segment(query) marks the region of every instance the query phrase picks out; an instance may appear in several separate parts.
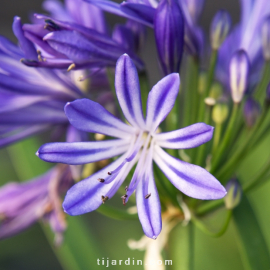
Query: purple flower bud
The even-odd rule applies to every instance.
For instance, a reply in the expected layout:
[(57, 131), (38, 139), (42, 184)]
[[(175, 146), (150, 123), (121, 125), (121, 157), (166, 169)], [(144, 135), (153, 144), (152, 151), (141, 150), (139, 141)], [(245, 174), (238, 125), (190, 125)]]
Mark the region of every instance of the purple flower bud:
[(261, 108), (259, 103), (253, 99), (254, 98), (249, 97), (246, 102), (244, 106), (244, 116), (246, 124), (249, 128), (253, 127), (257, 120), (261, 112)]
[(219, 49), (219, 48), (225, 39), (226, 38), (231, 26), (231, 18), (228, 12), (224, 10), (221, 10), (217, 12), (212, 21), (211, 25), (210, 36), (212, 49), (216, 50)]
[(229, 68), (230, 84), (231, 92), (234, 103), (240, 103), (247, 88), (248, 83), (249, 67), (250, 67), (249, 63), (249, 59), (247, 53), (243, 50), (237, 50), (233, 55), (231, 59)]
[(227, 194), (224, 199), (226, 208), (228, 209), (232, 209), (234, 208), (240, 203), (242, 194), (242, 190), (240, 185), (237, 179), (231, 179), (227, 184), (226, 186)]
[(161, 0), (156, 10), (154, 22), (154, 28), (157, 48), (159, 57), (159, 61), (163, 71), (165, 75), (175, 72), (179, 72), (181, 59), (182, 57), (184, 41), (184, 21), (182, 13), (180, 8), (178, 4), (175, 0)]
[(263, 53), (265, 60), (270, 60), (270, 16), (265, 19), (265, 20), (262, 27), (262, 41)]

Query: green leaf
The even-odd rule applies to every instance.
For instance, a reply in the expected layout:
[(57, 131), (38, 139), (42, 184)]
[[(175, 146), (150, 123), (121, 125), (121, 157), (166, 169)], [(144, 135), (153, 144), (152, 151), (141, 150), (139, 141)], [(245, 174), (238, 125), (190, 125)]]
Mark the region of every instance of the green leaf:
[(243, 262), (245, 269), (255, 270), (264, 270), (270, 268), (270, 254), (266, 243), (265, 238), (261, 230), (260, 225), (249, 201), (247, 197), (243, 194), (242, 200), (238, 207), (233, 210), (233, 218), (236, 228), (238, 232), (238, 240), (242, 257)]

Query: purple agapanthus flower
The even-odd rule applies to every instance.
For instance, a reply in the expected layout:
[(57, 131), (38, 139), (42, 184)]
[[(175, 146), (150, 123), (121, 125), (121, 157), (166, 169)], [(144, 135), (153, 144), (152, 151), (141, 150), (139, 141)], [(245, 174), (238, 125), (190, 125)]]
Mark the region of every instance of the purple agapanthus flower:
[(22, 34), (26, 40), (31, 41), (40, 52), (40, 59), (45, 61), (38, 61), (32, 56), (26, 57), (21, 61), (26, 65), (36, 67), (41, 67), (74, 70), (78, 69), (93, 68), (100, 68), (110, 66), (114, 66), (118, 58), (124, 53), (129, 53), (135, 62), (138, 68), (143, 69), (143, 62), (136, 56), (134, 52), (108, 35), (107, 26), (102, 11), (96, 7), (81, 0), (67, 0), (64, 7), (58, 0), (49, 0), (44, 3), (44, 7), (51, 12), (51, 16), (39, 14), (34, 14), (34, 24), (24, 24)]
[(47, 172), (43, 175), (24, 183), (9, 183), (0, 188), (0, 239), (6, 238), (18, 233), (27, 228), (37, 221), (42, 219), (48, 222), (52, 230), (55, 234), (55, 244), (57, 245), (61, 244), (63, 237), (62, 235), (66, 228), (66, 223), (63, 211), (62, 211), (60, 195), (68, 189), (73, 183), (69, 166), (65, 165), (57, 166)]
[(77, 100), (66, 105), (65, 112), (70, 122), (75, 128), (84, 131), (103, 134), (117, 139), (101, 141), (70, 143), (55, 143), (45, 144), (38, 150), (37, 154), (41, 159), (51, 162), (59, 162), (69, 164), (84, 164), (110, 158), (115, 156), (122, 155), (108, 166), (73, 186), (66, 195), (63, 205), (65, 212), (71, 215), (78, 215), (95, 210), (103, 203), (114, 195), (127, 176), (133, 166), (137, 163), (131, 182), (126, 189), (126, 194), (122, 197), (124, 205), (136, 189), (136, 195), (138, 214), (144, 231), (147, 236), (154, 239), (159, 235), (162, 226), (161, 217), (161, 209), (158, 192), (154, 180), (152, 164), (154, 160), (173, 185), (186, 195), (199, 199), (210, 200), (225, 197), (226, 191), (216, 178), (203, 168), (182, 161), (168, 154), (161, 148), (178, 149), (184, 149), (196, 147), (212, 139), (213, 128), (203, 123), (197, 123), (182, 129), (164, 133), (158, 133), (157, 129), (159, 125), (166, 117), (173, 107), (179, 91), (180, 81), (179, 74), (174, 73), (165, 77), (153, 87), (148, 96), (146, 119), (143, 114), (138, 76), (135, 66), (127, 54), (119, 58), (116, 66), (115, 85), (117, 98), (127, 121), (129, 125), (115, 117), (99, 104), (87, 99)]
[(102, 99), (103, 105), (113, 103), (108, 80), (104, 71), (98, 69), (87, 88), (85, 82), (78, 82), (79, 74), (86, 78), (92, 74), (86, 70), (69, 73), (65, 71), (45, 69), (44, 68), (34, 69), (26, 66), (21, 63), (19, 59), (33, 57), (38, 61), (40, 56), (33, 43), (26, 39), (23, 33), (20, 18), (15, 17), (13, 25), (13, 28), (19, 42), (19, 46), (15, 45), (5, 38), (0, 35), (0, 147), (2, 147), (52, 127), (68, 127), (68, 122), (63, 111), (65, 104), (70, 101), (88, 96), (90, 98)]

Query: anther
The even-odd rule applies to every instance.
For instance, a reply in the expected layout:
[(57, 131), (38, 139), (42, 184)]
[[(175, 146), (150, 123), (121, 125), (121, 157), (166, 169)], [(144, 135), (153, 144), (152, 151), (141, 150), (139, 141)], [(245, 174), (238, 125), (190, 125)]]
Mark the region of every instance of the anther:
[(126, 193), (128, 190), (128, 186), (126, 186), (125, 189)]
[(67, 70), (68, 72), (75, 68), (76, 66), (73, 62), (68, 68)]
[(105, 182), (105, 179), (101, 178), (98, 178), (97, 180), (102, 183)]
[(148, 199), (151, 195), (151, 193), (150, 193), (146, 195), (145, 198), (146, 199)]
[(112, 175), (112, 172), (108, 172), (108, 175)]
[(103, 204), (105, 204), (105, 202), (110, 198), (107, 196), (103, 196), (102, 194), (101, 199)]
[(122, 202), (123, 200), (123, 205), (126, 205), (126, 198), (129, 196), (126, 194), (122, 196), (121, 195)]

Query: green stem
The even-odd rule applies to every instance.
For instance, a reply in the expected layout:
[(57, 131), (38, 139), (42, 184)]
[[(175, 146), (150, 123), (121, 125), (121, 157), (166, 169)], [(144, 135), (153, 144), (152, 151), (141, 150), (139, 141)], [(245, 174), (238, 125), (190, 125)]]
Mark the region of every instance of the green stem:
[(222, 159), (222, 155), (223, 153), (226, 149), (231, 141), (231, 135), (235, 127), (235, 123), (237, 119), (237, 117), (239, 110), (239, 104), (235, 103), (234, 104), (232, 114), (231, 114), (229, 122), (220, 146), (217, 150), (217, 151), (213, 153), (213, 162), (211, 168), (211, 173), (215, 173), (220, 164), (220, 162)]
[(254, 92), (254, 97), (260, 101), (261, 102), (262, 102), (265, 96), (266, 88), (269, 82), (270, 74), (270, 61), (268, 60), (265, 64), (263, 70), (263, 74), (259, 84), (257, 86)]
[[(254, 141), (254, 138), (260, 138), (260, 136), (258, 136), (264, 132), (259, 128), (261, 128), (264, 121), (268, 112), (268, 108), (267, 106), (264, 110), (264, 111), (259, 120), (250, 132), (246, 137), (244, 141), (239, 147), (230, 157), (230, 159), (228, 159), (227, 163), (223, 164), (222, 168), (218, 171), (215, 174), (217, 178), (227, 179), (235, 169), (241, 161), (250, 148), (257, 140)], [(214, 170), (210, 171), (214, 173)]]
[(216, 152), (216, 150), (219, 144), (221, 135), (222, 128), (222, 124), (217, 123), (215, 127), (214, 135), (213, 144), (213, 152)]
[(205, 106), (205, 104), (204, 99), (208, 96), (214, 79), (216, 63), (217, 61), (217, 55), (218, 55), (216, 50), (213, 50), (211, 56), (210, 60), (210, 64), (208, 74), (207, 76), (206, 87), (203, 93), (201, 94), (199, 108), (198, 118), (197, 122), (202, 122), (204, 118)]
[(224, 206), (224, 200), (222, 199), (218, 199), (220, 200), (207, 201), (209, 202), (204, 203), (197, 208), (196, 211), (196, 215), (197, 215), (201, 216), (213, 211), (223, 206)]
[(188, 224), (188, 228), (189, 244), (189, 248), (188, 257), (189, 255), (188, 262), (189, 268), (187, 269), (192, 270), (194, 269), (194, 254), (195, 249), (194, 244), (195, 240), (194, 233), (194, 227), (192, 223), (191, 222)]
[(203, 232), (208, 235), (214, 237), (219, 237), (223, 235), (226, 231), (228, 227), (229, 223), (231, 219), (232, 214), (232, 210), (227, 210), (227, 213), (225, 221), (222, 226), (220, 230), (217, 232), (213, 232), (208, 229), (207, 226), (196, 217), (193, 214), (192, 219), (192, 220), (195, 226)]

